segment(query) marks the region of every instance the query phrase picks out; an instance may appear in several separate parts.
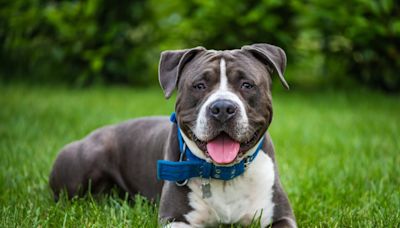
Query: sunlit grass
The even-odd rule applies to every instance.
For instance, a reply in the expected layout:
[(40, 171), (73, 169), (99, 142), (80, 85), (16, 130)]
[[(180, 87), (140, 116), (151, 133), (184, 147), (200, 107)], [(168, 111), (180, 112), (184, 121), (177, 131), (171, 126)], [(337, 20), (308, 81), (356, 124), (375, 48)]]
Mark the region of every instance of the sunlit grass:
[[(400, 227), (400, 108), (399, 97), (385, 95), (375, 92), (361, 90), (353, 91), (342, 91), (302, 92), (294, 90), (287, 92), (279, 90), (274, 95), (274, 119), (270, 131), (274, 141), (281, 178), (295, 211), (298, 222), (301, 227)], [(71, 201), (64, 200), (54, 203), (47, 181), (52, 164), (59, 150), (64, 144), (84, 136), (94, 129), (103, 125), (115, 123), (130, 118), (147, 115), (169, 114), (175, 108), (173, 99), (165, 101), (159, 88), (145, 89), (119, 88), (93, 88), (85, 90), (69, 90), (65, 88), (14, 86), (0, 86), (0, 227), (19, 226), (29, 227), (36, 226), (65, 226), (70, 227), (93, 226), (112, 227), (117, 226), (146, 227), (155, 227), (157, 220), (157, 211), (154, 205), (141, 198), (136, 198), (136, 203), (118, 198), (113, 194), (106, 196), (89, 196)]]

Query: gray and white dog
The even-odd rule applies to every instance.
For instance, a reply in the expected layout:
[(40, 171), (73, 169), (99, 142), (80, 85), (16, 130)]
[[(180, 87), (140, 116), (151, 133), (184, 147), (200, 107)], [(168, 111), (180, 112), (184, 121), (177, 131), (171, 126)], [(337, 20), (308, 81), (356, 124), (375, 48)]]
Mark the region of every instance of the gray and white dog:
[[(273, 144), (267, 130), (272, 120), (271, 75), (275, 70), (282, 84), (288, 89), (283, 73), (286, 66), (286, 55), (281, 48), (267, 44), (253, 44), (234, 50), (214, 51), (199, 47), (183, 50), (162, 52), (159, 67), (159, 80), (166, 98), (170, 97), (174, 90), (178, 90), (175, 109), (177, 123), (171, 123), (167, 117), (149, 117), (131, 120), (115, 125), (107, 126), (96, 130), (85, 138), (67, 145), (62, 150), (56, 160), (50, 176), (50, 184), (56, 199), (64, 188), (69, 197), (82, 194), (90, 188), (93, 193), (102, 192), (114, 184), (131, 195), (140, 194), (150, 199), (160, 198), (159, 216), (161, 223), (171, 227), (211, 227), (220, 224), (240, 224), (245, 226), (251, 224), (254, 219), (259, 219), (261, 226), (284, 227), (296, 227), (295, 219), (287, 197), (281, 185), (275, 160)], [(188, 159), (181, 155), (179, 136), (187, 149), (196, 160), (208, 165), (215, 173), (204, 179), (201, 173), (182, 182), (157, 180), (157, 160), (165, 160), (186, 165)], [(233, 173), (240, 170), (241, 174), (231, 179), (218, 179), (220, 167)], [(251, 158), (251, 162), (246, 162), (243, 170), (230, 168), (242, 165), (247, 158)]]

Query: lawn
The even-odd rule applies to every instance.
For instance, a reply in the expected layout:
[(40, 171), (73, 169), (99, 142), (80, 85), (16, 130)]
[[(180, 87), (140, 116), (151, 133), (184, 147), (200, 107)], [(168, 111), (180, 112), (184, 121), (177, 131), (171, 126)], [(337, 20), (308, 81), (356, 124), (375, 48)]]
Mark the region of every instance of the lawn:
[[(273, 94), (275, 115), (270, 131), (275, 144), (281, 179), (290, 199), (300, 227), (400, 227), (400, 96), (389, 96), (381, 93), (358, 89), (353, 91), (331, 90), (304, 92), (294, 89), (288, 92), (279, 89)], [(72, 90), (62, 87), (32, 87), (20, 85), (2, 85), (0, 89), (0, 227), (64, 226), (69, 227), (97, 226), (106, 227), (122, 226), (141, 227), (155, 227), (157, 223), (157, 207), (138, 196), (134, 202), (118, 198), (115, 194), (82, 198), (69, 201), (64, 199), (57, 203), (54, 202), (48, 184), (48, 176), (53, 162), (60, 148), (70, 141), (81, 138), (97, 127), (144, 115), (167, 115), (174, 110), (173, 99), (165, 101), (159, 88), (146, 89), (124, 88), (119, 87)]]

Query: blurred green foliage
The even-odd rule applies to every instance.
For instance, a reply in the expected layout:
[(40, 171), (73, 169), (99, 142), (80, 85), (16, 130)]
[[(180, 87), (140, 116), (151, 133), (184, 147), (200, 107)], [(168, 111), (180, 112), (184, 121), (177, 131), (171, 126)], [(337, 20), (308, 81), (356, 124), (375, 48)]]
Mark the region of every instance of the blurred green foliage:
[(307, 4), (297, 3), (296, 6), (297, 12), (301, 12), (305, 16), (298, 17), (299, 27), (306, 28), (301, 35), (304, 37), (311, 35), (313, 41), (318, 41), (318, 50), (324, 57), (324, 72), (337, 81), (346, 81), (347, 77), (352, 77), (358, 81), (367, 84), (372, 87), (392, 91), (400, 89), (400, 2), (395, 0), (361, 0), (349, 1), (331, 0), (327, 1), (309, 0)]
[(398, 90), (400, 85), (400, 6), (396, 0), (382, 0), (378, 1), (362, 0), (347, 1), (331, 0), (323, 1), (311, 0), (307, 1), (293, 0), (236, 1), (232, 0), (221, 1), (183, 0), (157, 1), (116, 1), (102, 0), (68, 1), (20, 0), (6, 1), (0, 2), (0, 77), (4, 80), (22, 80), (30, 82), (60, 82), (80, 86), (101, 83), (127, 83), (133, 85), (154, 83), (157, 79), (156, 74), (159, 54), (161, 50), (186, 48), (201, 45), (209, 48), (220, 49), (237, 48), (245, 44), (260, 42), (267, 42), (280, 46), (286, 50), (291, 68), (299, 69), (300, 78), (299, 83), (307, 83), (302, 77), (310, 76), (336, 84), (341, 84), (356, 81), (387, 90)]
[(44, 1), (36, 0), (28, 1), (18, 0), (5, 3), (1, 8), (1, 27), (0, 38), (2, 42), (1, 53), (2, 74), (6, 77), (15, 76), (38, 81), (62, 81), (79, 85), (90, 84), (96, 82), (126, 82), (139, 83), (145, 79), (139, 75), (145, 75), (147, 66), (150, 62), (146, 57), (146, 46), (152, 45), (150, 34), (142, 29), (148, 23), (149, 13), (148, 8), (144, 2), (123, 1), (114, 2), (97, 0), (81, 1)]

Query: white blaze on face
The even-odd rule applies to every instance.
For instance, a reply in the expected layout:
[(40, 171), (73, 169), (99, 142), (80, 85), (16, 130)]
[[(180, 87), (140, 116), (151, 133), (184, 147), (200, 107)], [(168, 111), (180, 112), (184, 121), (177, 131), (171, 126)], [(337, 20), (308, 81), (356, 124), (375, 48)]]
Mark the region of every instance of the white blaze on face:
[(207, 114), (210, 104), (220, 99), (229, 100), (236, 104), (238, 108), (238, 111), (236, 121), (236, 125), (232, 131), (235, 131), (235, 135), (239, 138), (244, 138), (248, 129), (248, 120), (245, 107), (243, 103), (240, 99), (229, 87), (228, 77), (226, 73), (226, 64), (225, 59), (221, 58), (220, 63), (220, 81), (218, 89), (213, 91), (211, 95), (207, 99), (202, 106), (200, 110), (197, 118), (195, 127), (193, 131), (197, 138), (203, 141), (209, 140), (209, 130), (211, 127), (208, 119)]
[(224, 59), (222, 58), (221, 57), (220, 66), (220, 84), (219, 91), (227, 91), (228, 89), (228, 82), (226, 72), (226, 64)]

